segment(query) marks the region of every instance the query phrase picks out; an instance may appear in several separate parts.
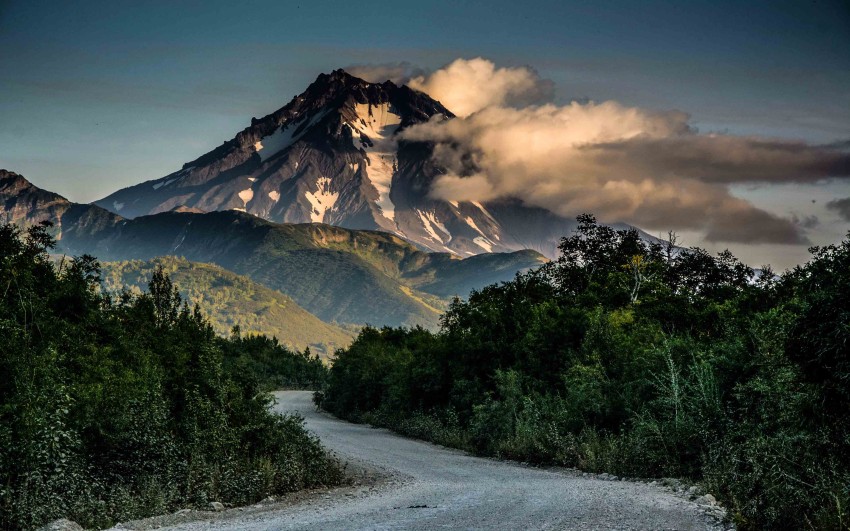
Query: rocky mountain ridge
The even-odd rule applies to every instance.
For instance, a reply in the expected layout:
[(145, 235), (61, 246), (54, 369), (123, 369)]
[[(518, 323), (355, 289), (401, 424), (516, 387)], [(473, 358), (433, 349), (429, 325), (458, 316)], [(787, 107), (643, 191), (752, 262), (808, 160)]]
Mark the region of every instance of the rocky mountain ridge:
[(338, 70), (318, 77), (306, 91), (272, 114), (251, 120), (251, 124), (217, 148), (187, 163), (173, 174), (114, 192), (95, 204), (127, 218), (185, 208), (207, 211), (238, 210), (280, 223), (325, 223), (352, 229), (379, 230), (396, 234), (425, 250), (454, 253), (461, 256), (532, 249), (554, 258), (559, 239), (575, 228), (575, 222), (539, 208), (528, 207), (518, 200), (455, 202), (435, 199), (430, 196), (431, 183), (446, 170), (433, 163), (431, 144), (398, 139), (399, 131), (432, 119), (453, 119), (451, 111), (424, 93), (390, 82), (370, 83)]
[(542, 264), (546, 258), (533, 251), (483, 255), (462, 259), (453, 254), (425, 252), (398, 236), (384, 231), (353, 230), (319, 223), (283, 224), (271, 222), (241, 211), (231, 210), (201, 213), (191, 208), (178, 208), (156, 214), (126, 219), (94, 205), (77, 205), (58, 195), (37, 188), (19, 175), (6, 172), (0, 179), (0, 201), (6, 221), (24, 225), (46, 220), (53, 222), (60, 252), (75, 255), (88, 253), (104, 261), (149, 260), (163, 256), (178, 256), (194, 262), (215, 264), (289, 296), (300, 306), (325, 321), (351, 324), (400, 325), (436, 327), (440, 315), (452, 295), (466, 296), (470, 290), (513, 278), (515, 273)]

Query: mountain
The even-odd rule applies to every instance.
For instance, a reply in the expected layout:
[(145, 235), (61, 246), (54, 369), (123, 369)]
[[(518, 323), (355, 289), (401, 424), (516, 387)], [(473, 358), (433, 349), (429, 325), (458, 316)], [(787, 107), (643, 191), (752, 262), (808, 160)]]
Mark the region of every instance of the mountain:
[(177, 257), (165, 257), (147, 261), (136, 260), (116, 262), (106, 262), (102, 264), (103, 285), (113, 292), (125, 287), (133, 292), (146, 291), (147, 285), (156, 267), (161, 266), (187, 301), (200, 305), (218, 334), (227, 336), (235, 324), (239, 326), (243, 334), (263, 334), (276, 337), (286, 346), (301, 351), (307, 347), (326, 358), (338, 348), (344, 348), (352, 342), (356, 333), (324, 322), (302, 308), (290, 298), (275, 290), (266, 287), (215, 265), (192, 262)]
[(0, 223), (12, 223), (23, 226), (37, 223), (43, 220), (50, 220), (54, 225), (53, 234), (56, 239), (66, 244), (65, 249), (71, 254), (81, 254), (97, 241), (97, 235), (121, 222), (123, 218), (97, 206), (74, 203), (58, 194), (36, 187), (21, 175), (4, 169), (0, 170)]
[[(71, 254), (89, 253), (104, 261), (149, 260), (163, 256), (180, 256), (194, 262), (212, 263), (291, 297), (297, 304), (324, 321), (355, 324), (424, 326), (434, 328), (451, 295), (466, 296), (470, 289), (513, 278), (516, 272), (537, 266), (547, 260), (539, 253), (527, 251), (506, 254), (488, 254), (462, 259), (453, 254), (424, 252), (396, 235), (381, 231), (352, 230), (318, 223), (278, 224), (235, 210), (199, 213), (188, 207), (127, 220), (95, 206), (74, 204), (57, 195), (42, 191), (15, 174), (0, 179), (0, 200), (14, 207), (14, 215), (7, 213), (7, 217), (32, 222), (47, 219), (64, 224), (57, 250)], [(77, 218), (81, 226), (70, 226), (56, 212), (86, 209), (87, 215)], [(42, 201), (22, 202), (24, 197), (44, 197)], [(59, 210), (49, 207), (54, 203), (63, 205)], [(95, 224), (87, 223), (89, 219), (102, 220)]]
[[(478, 268), (465, 267), (464, 261), (449, 253), (425, 253), (395, 235), (378, 231), (358, 231), (322, 224), (276, 224), (235, 210), (200, 214), (169, 212), (126, 220), (100, 235), (100, 240), (88, 252), (105, 260), (149, 259), (173, 254), (197, 262), (213, 263), (290, 296), (300, 305), (324, 321), (344, 323), (435, 327), (446, 306), (449, 287), (447, 280), (459, 276), (466, 279), (466, 283), (454, 283), (458, 287), (483, 287), (476, 280), (510, 280), (516, 271), (539, 265), (546, 259), (536, 253), (521, 252), (511, 259), (514, 268), (503, 269), (503, 256), (496, 254), (477, 256)], [(451, 293), (464, 296), (467, 292)]]
[(117, 191), (95, 204), (128, 218), (186, 208), (204, 211), (240, 210), (271, 221), (286, 223), (325, 223), (353, 229), (380, 230), (399, 235), (423, 249), (465, 255), (533, 249), (553, 258), (560, 238), (574, 230), (575, 222), (539, 208), (527, 207), (517, 200), (482, 202), (448, 202), (428, 197), (432, 181), (445, 170), (432, 162), (432, 144), (397, 140), (399, 131), (437, 116), (448, 119), (454, 118), (450, 110), (424, 93), (391, 82), (369, 83), (340, 70), (320, 75), (306, 90), (282, 108), (260, 119), (252, 118), (250, 125), (217, 148), (184, 165), (179, 170), (164, 177)]

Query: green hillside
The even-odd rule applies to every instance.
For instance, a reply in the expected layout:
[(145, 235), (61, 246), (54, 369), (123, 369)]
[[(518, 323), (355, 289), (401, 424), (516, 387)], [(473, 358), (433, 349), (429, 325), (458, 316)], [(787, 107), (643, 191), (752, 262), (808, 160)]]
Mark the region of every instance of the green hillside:
[(457, 296), (464, 298), (468, 296), (472, 290), (499, 283), (513, 280), (517, 272), (525, 272), (549, 262), (544, 256), (534, 250), (524, 250), (511, 253), (491, 253), (472, 256), (462, 260), (455, 257), (449, 259), (439, 260), (432, 254), (428, 263), (413, 271), (406, 273), (404, 280), (411, 286), (437, 297), (446, 298)]
[(309, 346), (312, 351), (326, 357), (336, 349), (346, 347), (353, 340), (354, 332), (322, 321), (298, 305), (288, 296), (212, 264), (198, 263), (175, 257), (162, 257), (147, 261), (135, 260), (103, 263), (103, 281), (108, 290), (118, 290), (125, 286), (135, 292), (143, 291), (157, 266), (161, 265), (185, 298), (193, 303), (198, 303), (204, 310), (217, 333), (224, 335), (229, 333), (233, 326), (239, 326), (243, 334), (263, 334), (277, 337), (281, 343), (297, 350), (302, 350)]
[[(214, 264), (288, 296), (300, 306), (323, 321), (357, 325), (438, 327), (440, 314), (454, 295), (466, 297), (471, 290), (513, 279), (515, 273), (542, 265), (547, 259), (533, 251), (485, 254), (463, 259), (448, 253), (427, 253), (395, 235), (379, 231), (353, 230), (322, 224), (279, 224), (237, 211), (201, 213), (183, 209), (126, 220), (96, 206), (75, 204), (56, 194), (35, 187), (20, 175), (0, 171), (0, 208), (4, 221), (26, 226), (46, 220), (53, 223), (50, 233), (58, 240), (56, 251), (71, 256), (90, 254), (102, 261), (149, 260), (164, 256), (179, 256), (193, 262)], [(218, 328), (226, 327), (228, 323), (213, 316)], [(264, 311), (270, 312), (274, 305), (266, 305)], [(247, 331), (258, 327), (250, 322)], [(313, 342), (306, 337), (301, 344)]]
[[(99, 242), (85, 251), (104, 260), (149, 260), (158, 256), (177, 255), (194, 262), (213, 263), (287, 295), (308, 311), (326, 322), (435, 328), (450, 295), (467, 295), (469, 289), (512, 278), (516, 271), (539, 265), (545, 259), (535, 252), (484, 255), (463, 260), (446, 253), (425, 253), (398, 237), (378, 231), (356, 231), (320, 224), (277, 224), (236, 211), (201, 214), (170, 212), (128, 220), (102, 232)], [(506, 259), (511, 267), (504, 268)]]

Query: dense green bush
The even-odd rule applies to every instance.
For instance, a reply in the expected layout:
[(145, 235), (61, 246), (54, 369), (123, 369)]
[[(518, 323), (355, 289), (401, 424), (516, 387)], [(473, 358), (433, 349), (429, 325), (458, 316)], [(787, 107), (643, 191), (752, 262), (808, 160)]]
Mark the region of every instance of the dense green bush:
[(223, 351), (225, 368), (234, 378), (247, 377), (255, 379), (264, 390), (297, 389), (315, 390), (323, 386), (329, 370), (317, 355), (312, 355), (308, 346), (303, 353), (294, 352), (278, 342), (277, 338), (271, 338), (261, 335), (242, 336), (237, 326), (233, 328), (230, 339), (220, 342)]
[(197, 307), (190, 311), (165, 273), (154, 273), (148, 294), (111, 296), (100, 291), (98, 263), (88, 255), (54, 264), (47, 252), (53, 243), (44, 226), (35, 226), (23, 234), (11, 224), (0, 226), (0, 491), (0, 529), (28, 529), (63, 516), (94, 527), (216, 500), (228, 503), (249, 503), (267, 495), (341, 481), (340, 468), (303, 428), (301, 418), (275, 416), (269, 412), (270, 396), (261, 391), (261, 384), (316, 385), (324, 378), (324, 367), (308, 354), (293, 354), (268, 338), (217, 338)]
[(485, 454), (538, 463), (552, 463), (619, 475), (653, 477), (675, 476), (701, 482), (724, 502), (739, 525), (751, 528), (848, 528), (850, 499), (850, 243), (814, 249), (812, 261), (778, 277), (765, 268), (760, 276), (726, 252), (713, 256), (700, 249), (645, 243), (634, 230), (614, 230), (581, 215), (577, 233), (561, 241), (559, 260), (503, 284), (473, 292), (467, 301), (456, 300), (443, 318), (441, 332), (434, 334), (418, 329), (365, 329), (348, 350), (339, 352), (319, 402), (338, 416), (385, 425), (407, 434)]

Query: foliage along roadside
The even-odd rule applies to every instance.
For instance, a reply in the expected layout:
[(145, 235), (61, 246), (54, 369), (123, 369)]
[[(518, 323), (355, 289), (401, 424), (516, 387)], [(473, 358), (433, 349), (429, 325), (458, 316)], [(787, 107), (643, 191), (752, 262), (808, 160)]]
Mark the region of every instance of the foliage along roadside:
[(324, 368), (318, 358), (290, 352), (269, 338), (218, 338), (197, 306), (191, 311), (161, 269), (154, 274), (147, 294), (111, 296), (100, 292), (99, 263), (86, 255), (55, 266), (47, 253), (54, 243), (45, 225), (32, 227), (24, 234), (12, 224), (0, 226), (0, 432), (0, 529), (29, 529), (64, 516), (89, 527), (102, 527), (118, 521), (158, 514), (188, 505), (203, 505), (211, 501), (239, 504), (307, 487), (336, 484), (343, 479), (341, 468), (304, 429), (300, 417), (273, 415), (269, 410), (271, 398), (260, 387), (284, 381), (291, 386), (316, 386), (324, 377)]
[(383, 425), (410, 435), (488, 455), (643, 477), (675, 476), (700, 481), (723, 501), (738, 524), (745, 528), (848, 528), (850, 513), (850, 238), (839, 245), (813, 249), (813, 260), (778, 277), (767, 268), (758, 275), (727, 252), (714, 256), (698, 248), (680, 249), (672, 236), (667, 245), (646, 243), (634, 230), (611, 230), (585, 214), (575, 235), (562, 239), (560, 259), (508, 282), (474, 292), (467, 301), (456, 300), (442, 319), (442, 330), (366, 328), (348, 349), (338, 352), (325, 389), (316, 398), (324, 408), (341, 417)]

